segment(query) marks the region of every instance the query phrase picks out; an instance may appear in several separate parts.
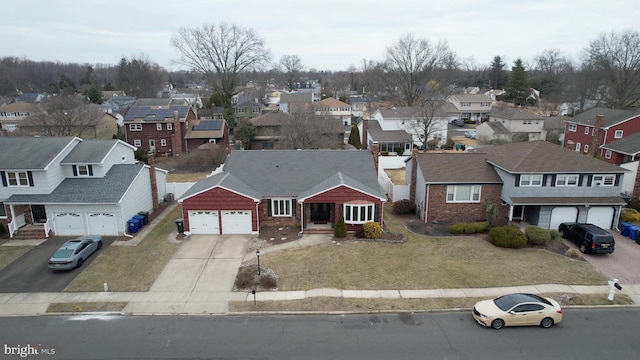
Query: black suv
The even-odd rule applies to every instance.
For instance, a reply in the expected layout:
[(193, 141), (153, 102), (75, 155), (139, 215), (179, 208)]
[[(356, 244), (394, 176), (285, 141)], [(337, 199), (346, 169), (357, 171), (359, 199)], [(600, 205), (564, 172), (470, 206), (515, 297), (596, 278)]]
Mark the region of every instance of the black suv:
[(593, 224), (581, 223), (562, 223), (559, 227), (559, 231), (563, 237), (577, 244), (582, 253), (588, 252), (597, 253), (606, 253), (610, 254), (614, 252), (615, 242), (612, 234), (601, 228)]

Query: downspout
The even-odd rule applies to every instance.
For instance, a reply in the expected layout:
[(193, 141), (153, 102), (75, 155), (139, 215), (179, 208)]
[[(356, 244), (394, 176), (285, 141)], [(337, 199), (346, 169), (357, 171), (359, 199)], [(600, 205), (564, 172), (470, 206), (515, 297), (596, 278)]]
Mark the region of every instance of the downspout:
[(259, 234), (260, 222), (259, 217), (260, 219), (259, 210), (259, 201), (257, 201), (256, 204), (256, 211), (257, 227), (257, 231)]
[(304, 231), (304, 202), (302, 202), (300, 203), (301, 207), (301, 229), (298, 235), (302, 234)]
[(429, 197), (430, 191), (430, 184), (427, 184), (426, 194), (425, 198), (425, 202), (423, 211), (424, 217), (424, 221), (427, 222), (428, 217), (427, 217)]

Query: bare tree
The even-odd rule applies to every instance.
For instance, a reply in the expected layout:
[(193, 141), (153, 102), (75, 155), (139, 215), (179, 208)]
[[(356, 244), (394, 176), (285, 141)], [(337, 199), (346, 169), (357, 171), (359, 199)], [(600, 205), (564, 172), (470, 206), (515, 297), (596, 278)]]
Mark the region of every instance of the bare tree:
[(100, 121), (101, 117), (104, 113), (95, 107), (85, 104), (85, 98), (81, 96), (57, 96), (53, 97), (48, 97), (43, 106), (46, 112), (42, 114), (33, 115), (26, 118), (21, 126), (30, 127), (36, 127), (40, 130), (40, 135), (53, 137), (60, 136), (76, 136), (80, 137), (83, 132), (89, 128), (94, 126)]
[(396, 105), (405, 106), (413, 106), (424, 100), (425, 96), (429, 99), (427, 83), (434, 80), (438, 82), (446, 81), (442, 77), (448, 73), (447, 69), (455, 58), (452, 54), (446, 42), (440, 42), (434, 45), (429, 40), (418, 38), (412, 34), (408, 34), (401, 37), (398, 42), (386, 49), (384, 65), (384, 78), (385, 88)]
[(640, 105), (640, 32), (633, 30), (628, 30), (621, 33), (612, 32), (608, 34), (603, 34), (595, 40), (591, 41), (589, 47), (586, 51), (588, 55), (587, 61), (602, 74), (602, 80), (606, 85), (606, 90), (603, 94), (608, 106), (621, 109), (631, 108)]
[(296, 84), (301, 81), (301, 74), (304, 69), (300, 59), (297, 55), (283, 55), (276, 67), (276, 68), (281, 75), (284, 86), (288, 89), (292, 91), (296, 89)]
[(344, 143), (344, 128), (341, 121), (338, 119), (317, 115), (313, 107), (306, 107), (304, 108), (295, 108), (290, 111), (290, 116), (287, 116), (283, 126), (281, 127), (282, 131), (283, 141), (289, 149), (341, 149)]
[(533, 81), (533, 87), (540, 91), (542, 100), (540, 104), (541, 108), (548, 114), (554, 112), (562, 102), (573, 100), (568, 94), (570, 77), (574, 70), (571, 60), (564, 56), (559, 49), (547, 49), (535, 57), (534, 61), (534, 65), (530, 68), (529, 75)]
[(163, 81), (167, 78), (166, 70), (157, 64), (149, 60), (146, 55), (142, 54), (130, 58), (122, 57), (117, 67), (118, 75), (118, 85), (119, 89), (124, 91), (128, 95), (138, 97), (147, 97), (145, 98), (155, 97), (158, 92), (162, 90)]
[(248, 71), (259, 69), (269, 61), (269, 53), (265, 48), (265, 42), (253, 30), (225, 23), (217, 24), (206, 24), (198, 28), (180, 28), (172, 40), (172, 45), (180, 52), (181, 58), (176, 63), (188, 66), (204, 74), (215, 92), (219, 93), (221, 97), (230, 103), (232, 96), (237, 93), (238, 79), (239, 74)]

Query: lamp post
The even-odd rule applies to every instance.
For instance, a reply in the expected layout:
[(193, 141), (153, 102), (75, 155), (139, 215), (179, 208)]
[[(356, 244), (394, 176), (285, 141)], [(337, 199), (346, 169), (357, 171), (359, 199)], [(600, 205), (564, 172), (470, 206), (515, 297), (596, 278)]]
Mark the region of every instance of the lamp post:
[(258, 275), (261, 275), (260, 264), (260, 254), (259, 250), (256, 250), (257, 263), (258, 267)]

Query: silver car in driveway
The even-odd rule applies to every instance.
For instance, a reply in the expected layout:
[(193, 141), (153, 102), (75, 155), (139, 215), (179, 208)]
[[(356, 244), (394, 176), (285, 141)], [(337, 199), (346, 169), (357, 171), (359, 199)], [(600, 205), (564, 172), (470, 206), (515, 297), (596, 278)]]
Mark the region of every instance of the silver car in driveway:
[(51, 257), (48, 262), (48, 268), (51, 270), (67, 270), (79, 267), (81, 267), (83, 263), (89, 256), (102, 247), (102, 238), (99, 236), (82, 236), (75, 239), (70, 240), (64, 243)]

